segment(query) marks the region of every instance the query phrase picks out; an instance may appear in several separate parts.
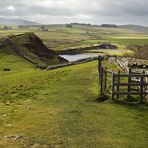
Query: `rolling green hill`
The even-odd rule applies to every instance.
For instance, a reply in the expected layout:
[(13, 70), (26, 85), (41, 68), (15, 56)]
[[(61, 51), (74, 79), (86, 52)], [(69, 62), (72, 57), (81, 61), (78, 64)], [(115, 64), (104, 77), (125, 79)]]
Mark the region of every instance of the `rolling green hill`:
[(34, 22), (26, 20), (18, 19), (12, 19), (0, 18), (0, 24), (3, 25), (26, 25), (24, 26), (29, 25), (39, 25), (39, 23)]
[(143, 26), (139, 25), (121, 25), (123, 26), (119, 26), (119, 28), (132, 30), (135, 31), (143, 33), (148, 33), (148, 27)]

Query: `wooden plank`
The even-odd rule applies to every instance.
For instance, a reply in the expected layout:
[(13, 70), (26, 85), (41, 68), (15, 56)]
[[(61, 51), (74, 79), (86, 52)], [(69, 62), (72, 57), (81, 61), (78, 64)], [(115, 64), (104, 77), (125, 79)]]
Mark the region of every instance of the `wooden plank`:
[(138, 75), (143, 73), (137, 72), (131, 72), (131, 74), (138, 74)]
[(116, 93), (118, 92), (113, 92), (113, 95), (138, 95), (142, 94), (143, 95), (147, 95), (148, 93), (148, 92), (141, 92), (143, 93), (139, 92), (120, 92)]
[[(148, 74), (131, 74), (130, 76), (133, 77), (148, 77)], [(129, 75), (130, 74), (120, 74), (119, 77), (128, 77)], [(116, 77), (118, 77), (118, 74), (113, 75)]]
[[(116, 85), (123, 86), (130, 86), (128, 85), (135, 86), (141, 86), (141, 84), (142, 83), (130, 83), (132, 84), (124, 83), (115, 83), (112, 85), (118, 86)], [(148, 83), (143, 83), (142, 85), (144, 86), (148, 86)]]
[(104, 71), (102, 66), (100, 77), (100, 95), (104, 94), (103, 93), (103, 73)]
[(106, 90), (107, 86), (107, 71), (106, 73), (107, 68), (105, 68), (104, 71), (104, 92)]
[(135, 88), (131, 88), (131, 91), (135, 91), (139, 92), (139, 91), (138, 87), (137, 89)]
[(98, 65), (99, 79), (100, 91), (100, 95), (102, 95), (103, 91), (103, 69), (102, 65), (103, 57), (99, 56), (98, 59)]
[(114, 93), (115, 95), (114, 89), (114, 85), (115, 81), (114, 83), (115, 78), (115, 74), (113, 72), (112, 79), (112, 93), (111, 91), (112, 95), (112, 100), (114, 100)]
[[(141, 94), (140, 92), (140, 103), (144, 102), (143, 101), (143, 87), (144, 89), (143, 85), (144, 81), (144, 77), (141, 77), (140, 82), (141, 83), (140, 90)], [(144, 75), (144, 72), (143, 73)]]
[(127, 98), (131, 97), (130, 96), (130, 92), (129, 94), (131, 87), (131, 77), (132, 79), (131, 75), (132, 69), (130, 67), (129, 69), (128, 82), (129, 86), (128, 84), (128, 91), (127, 89), (128, 93)]
[[(120, 83), (120, 79), (119, 74), (120, 76), (120, 71), (118, 71), (117, 83), (119, 84)], [(115, 85), (117, 86), (117, 92), (119, 92), (120, 85), (119, 87), (119, 85)], [(117, 93), (117, 101), (119, 99), (119, 95)]]

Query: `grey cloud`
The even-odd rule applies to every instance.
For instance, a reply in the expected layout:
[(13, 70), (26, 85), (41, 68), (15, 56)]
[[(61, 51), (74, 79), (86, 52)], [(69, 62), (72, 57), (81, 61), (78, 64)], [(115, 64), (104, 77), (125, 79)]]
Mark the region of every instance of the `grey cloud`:
[[(127, 0), (129, 1), (123, 0), (28, 0), (30, 1), (24, 0), (4, 0), (2, 1), (0, 0), (0, 16), (7, 17), (27, 18), (31, 19), (35, 21), (40, 21), (39, 17), (46, 20), (51, 17), (53, 22), (54, 20), (56, 23), (59, 18), (59, 22), (63, 23), (68, 21), (72, 21), (72, 22), (76, 21), (94, 23), (101, 23), (106, 22), (119, 23), (123, 22), (124, 23), (139, 23), (137, 22), (142, 23), (147, 25), (147, 21), (148, 11), (147, 7), (148, 5), (148, 0)], [(15, 9), (15, 11), (5, 9), (9, 6), (13, 6)], [(47, 23), (51, 23), (51, 21), (46, 21)], [(133, 17), (136, 20), (132, 20)], [(114, 20), (114, 22), (111, 21)]]

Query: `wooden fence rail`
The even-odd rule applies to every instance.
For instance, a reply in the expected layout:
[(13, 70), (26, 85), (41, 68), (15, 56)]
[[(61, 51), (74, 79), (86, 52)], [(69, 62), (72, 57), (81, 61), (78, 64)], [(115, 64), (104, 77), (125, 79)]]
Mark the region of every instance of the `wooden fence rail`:
[[(143, 102), (143, 100), (146, 96), (147, 94), (148, 96), (148, 91), (146, 90), (148, 90), (147, 86), (148, 88), (148, 83), (146, 81), (147, 77), (148, 79), (148, 74), (134, 74), (132, 71), (132, 75), (130, 71), (129, 70), (129, 74), (119, 74), (121, 73), (115, 74), (113, 72), (112, 81), (112, 99), (114, 100), (118, 100), (119, 98), (119, 96), (123, 95), (127, 95), (127, 98), (130, 98), (132, 94), (133, 95), (138, 95), (140, 98), (140, 102)], [(137, 80), (138, 81), (133, 81), (132, 78), (136, 78)], [(128, 81), (126, 82), (121, 82), (122, 79), (122, 81), (124, 80), (123, 79)], [(126, 90), (124, 90), (123, 91), (123, 86), (124, 88), (125, 89), (125, 86), (127, 86)], [(139, 78), (139, 82), (138, 80)], [(133, 87), (135, 88), (132, 88)]]
[(121, 96), (126, 96), (127, 100), (129, 98), (131, 98), (136, 95), (136, 97), (139, 96), (140, 100), (139, 98), (138, 103), (144, 101), (144, 99), (148, 101), (148, 97), (147, 99), (148, 93), (148, 74), (145, 73), (145, 71), (141, 72), (142, 73), (133, 71), (133, 69), (129, 68), (129, 73), (125, 74), (122, 74), (120, 71), (116, 72), (109, 70), (108, 71), (105, 67), (104, 69), (102, 62), (104, 58), (103, 57), (99, 57), (98, 60), (99, 82), (100, 86), (100, 96), (104, 96), (109, 95), (112, 97), (112, 100), (118, 100), (122, 98)]

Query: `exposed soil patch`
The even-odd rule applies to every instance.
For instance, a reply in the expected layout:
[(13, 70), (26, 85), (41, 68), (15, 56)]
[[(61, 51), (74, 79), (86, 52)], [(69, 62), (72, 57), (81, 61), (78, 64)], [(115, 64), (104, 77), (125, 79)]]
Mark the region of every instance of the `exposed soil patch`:
[(27, 47), (29, 51), (35, 54), (40, 57), (49, 59), (57, 57), (56, 53), (52, 50), (48, 49), (43, 43), (41, 39), (36, 36), (30, 36), (29, 38), (29, 42), (27, 44), (23, 44), (26, 46), (24, 47)]

